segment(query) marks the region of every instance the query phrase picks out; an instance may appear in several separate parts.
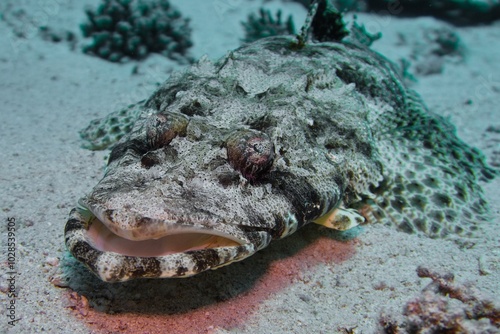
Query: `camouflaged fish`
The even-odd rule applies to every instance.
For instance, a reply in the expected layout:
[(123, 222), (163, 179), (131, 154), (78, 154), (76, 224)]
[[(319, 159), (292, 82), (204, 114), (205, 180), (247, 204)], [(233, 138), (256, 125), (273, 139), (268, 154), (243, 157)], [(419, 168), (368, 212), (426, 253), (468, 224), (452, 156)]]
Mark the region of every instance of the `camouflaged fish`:
[(215, 63), (204, 58), (185, 72), (174, 74), (146, 101), (92, 123), (83, 133), (94, 148), (104, 148), (113, 143), (113, 134), (124, 135), (112, 148), (104, 177), (70, 214), (65, 230), (66, 246), (73, 255), (104, 281), (124, 281), (135, 278), (186, 277), (242, 260), (311, 222), (344, 231), (362, 223), (379, 222), (393, 226), (402, 231), (436, 238), (473, 237), (488, 213), (478, 180), (493, 178), (494, 171), (485, 165), (482, 155), (456, 137), (454, 128), (448, 121), (429, 111), (415, 93), (405, 87), (393, 64), (368, 48), (346, 42), (309, 42), (297, 48), (295, 36), (265, 38), (235, 50)]

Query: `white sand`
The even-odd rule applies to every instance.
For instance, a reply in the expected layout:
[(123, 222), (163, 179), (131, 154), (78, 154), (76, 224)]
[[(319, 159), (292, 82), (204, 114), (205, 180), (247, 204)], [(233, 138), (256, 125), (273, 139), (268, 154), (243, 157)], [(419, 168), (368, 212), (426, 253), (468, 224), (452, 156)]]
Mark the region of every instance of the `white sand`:
[[(407, 302), (417, 296), (429, 280), (418, 278), (415, 271), (420, 264), (442, 272), (454, 272), (457, 282), (471, 281), (485, 297), (498, 300), (500, 288), (500, 178), (483, 186), (494, 217), (481, 242), (471, 249), (461, 249), (453, 242), (421, 238), (396, 232), (383, 226), (368, 226), (358, 239), (337, 248), (313, 248), (312, 252), (330, 252), (334, 254), (316, 254), (319, 259), (331, 258), (301, 268), (302, 255), (322, 232), (313, 226), (243, 262), (196, 278), (180, 281), (142, 281), (121, 285), (108, 285), (101, 283), (68, 258), (61, 262), (80, 276), (72, 279), (70, 286), (89, 299), (90, 308), (81, 302), (76, 307), (68, 289), (56, 287), (48, 281), (58, 271), (56, 258), (63, 259), (65, 252), (63, 230), (67, 215), (78, 199), (92, 188), (102, 175), (107, 152), (93, 152), (82, 149), (78, 133), (92, 119), (149, 96), (178, 64), (157, 56), (140, 63), (138, 75), (131, 75), (135, 63), (117, 65), (70, 50), (66, 43), (53, 44), (31, 34), (27, 23), (18, 20), (9, 24), (0, 20), (0, 129), (1, 165), (0, 183), (2, 263), (0, 332), (21, 333), (47, 332), (51, 333), (134, 332), (133, 321), (140, 323), (141, 317), (157, 326), (157, 331), (144, 327), (143, 332), (175, 332), (190, 326), (185, 332), (284, 333), (332, 333), (355, 327), (359, 333), (375, 333), (381, 311), (398, 318)], [(461, 138), (484, 151), (491, 162), (495, 151), (500, 151), (500, 134), (485, 131), (489, 125), (500, 126), (500, 49), (496, 45), (500, 37), (500, 24), (456, 29), (467, 49), (467, 58), (461, 63), (445, 62), (443, 74), (422, 77), (413, 85), (434, 112), (449, 116), (456, 125)], [(261, 1), (223, 0), (172, 1), (192, 23), (194, 45), (191, 53), (197, 58), (204, 54), (215, 59), (238, 45), (244, 34), (239, 22), (259, 7)], [(21, 6), (32, 17), (47, 21), (49, 26), (74, 31), (81, 38), (77, 25), (84, 21), (83, 4), (95, 5), (100, 1), (30, 1), (3, 0), (0, 11)], [(405, 19), (360, 15), (359, 20), (385, 33), (373, 47), (395, 61), (410, 54), (412, 45), (397, 47), (397, 33), (416, 37), (424, 26), (444, 24), (434, 19)], [(8, 298), (7, 221), (9, 217), (16, 219), (16, 317), (20, 319), (15, 326), (9, 326), (6, 307), (12, 299)], [(306, 12), (296, 3), (287, 3), (280, 6), (293, 14), (299, 27)], [(19, 39), (12, 35), (12, 25), (26, 29), (29, 38)], [(223, 296), (210, 302), (201, 299), (218, 294), (218, 288)], [(154, 301), (156, 295), (173, 299), (164, 303)], [(280, 3), (275, 1), (265, 6), (276, 9)], [(122, 321), (114, 312), (129, 315)]]

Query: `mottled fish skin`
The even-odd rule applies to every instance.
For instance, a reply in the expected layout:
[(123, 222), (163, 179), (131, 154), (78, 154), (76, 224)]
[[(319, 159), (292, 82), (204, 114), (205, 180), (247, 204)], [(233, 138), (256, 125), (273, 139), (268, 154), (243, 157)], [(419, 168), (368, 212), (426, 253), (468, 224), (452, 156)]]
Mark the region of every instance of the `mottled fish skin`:
[[(488, 212), (478, 180), (492, 178), (494, 173), (484, 162), (481, 154), (458, 139), (451, 124), (427, 110), (416, 94), (406, 88), (393, 65), (388, 60), (364, 47), (347, 43), (308, 43), (302, 49), (292, 48), (293, 37), (270, 37), (241, 47), (214, 63), (204, 58), (185, 72), (175, 74), (145, 102), (131, 130), (113, 147), (104, 177), (71, 213), (65, 230), (66, 244), (70, 252), (104, 281), (121, 281), (143, 277), (186, 277), (244, 259), (275, 240), (293, 233), (302, 226), (338, 209), (350, 208), (355, 220), (363, 216), (370, 222), (377, 221), (393, 226), (405, 232), (437, 237), (473, 237)], [(190, 247), (166, 254), (135, 255), (132, 250), (119, 254), (94, 240), (95, 231), (131, 241), (127, 245), (144, 245), (167, 234), (175, 234), (180, 239), (206, 233), (222, 236), (214, 247)], [(187, 236), (182, 231), (196, 232)]]

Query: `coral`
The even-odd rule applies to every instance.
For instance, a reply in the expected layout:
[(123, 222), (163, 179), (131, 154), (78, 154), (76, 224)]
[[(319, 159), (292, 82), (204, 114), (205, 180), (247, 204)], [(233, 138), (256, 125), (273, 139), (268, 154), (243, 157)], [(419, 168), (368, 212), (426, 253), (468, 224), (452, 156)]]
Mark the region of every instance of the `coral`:
[(396, 1), (392, 0), (364, 0), (369, 11), (384, 12), (388, 11), (392, 14), (408, 16), (433, 16), (450, 22), (459, 25), (466, 25), (482, 23), (489, 23), (494, 21), (500, 19), (500, 3), (496, 1), (470, 0), (400, 0)]
[(304, 47), (310, 32), (314, 40), (322, 42), (336, 42), (340, 41), (350, 33), (346, 28), (342, 15), (332, 4), (330, 0), (312, 0), (305, 23), (301, 29), (301, 33), (297, 37), (297, 41), (292, 47), (296, 49), (300, 49)]
[(191, 31), (189, 24), (189, 19), (182, 18), (180, 12), (173, 7), (167, 0), (104, 0), (96, 10), (86, 9), (88, 22), (82, 24), (81, 29), (84, 36), (92, 38), (92, 43), (84, 47), (84, 52), (89, 53), (113, 62), (123, 61), (128, 58), (141, 60), (151, 53), (159, 53), (173, 59), (183, 62), (192, 60), (186, 54), (187, 50), (192, 44), (190, 37)]
[(441, 28), (430, 29), (426, 31), (426, 36), (425, 36), (429, 43), (435, 44), (434, 49), (431, 51), (435, 54), (439, 56), (461, 54), (462, 44), (459, 36), (456, 32), (449, 28), (445, 27), (439, 27)]
[(382, 33), (379, 32), (374, 34), (370, 34), (366, 29), (364, 25), (360, 25), (356, 22), (358, 21), (353, 21), (349, 34), (349, 40), (366, 46), (370, 47), (373, 43), (374, 42), (382, 37)]
[[(340, 12), (374, 12), (382, 14), (400, 15), (407, 16), (433, 16), (450, 22), (459, 25), (467, 25), (485, 23), (489, 23), (500, 19), (500, 3), (496, 1), (472, 0), (373, 0), (331, 0), (333, 4)], [(308, 8), (311, 0), (292, 0), (303, 5)]]
[(39, 32), (41, 36), (44, 40), (56, 43), (63, 42), (68, 42), (72, 50), (76, 48), (76, 37), (74, 33), (70, 31), (55, 29), (49, 26), (39, 26)]
[(302, 4), (305, 8), (309, 8), (311, 1), (312, 0), (292, 0), (292, 1)]
[(407, 304), (404, 313), (406, 321), (400, 324), (383, 316), (380, 323), (385, 333), (500, 333), (500, 309), (491, 301), (480, 298), (478, 293), (473, 288), (471, 284), (465, 284), (461, 285), (453, 283), (454, 275), (449, 273), (445, 274), (440, 274), (423, 267), (418, 267), (417, 272), (419, 277), (433, 279), (431, 283), (423, 290), (421, 295)]
[(449, 25), (442, 25), (439, 27), (425, 28), (421, 34), (410, 36), (413, 41), (411, 59), (415, 62), (414, 69), (418, 75), (429, 75), (442, 73), (446, 63), (461, 63), (465, 57), (465, 47), (457, 33)]
[(288, 16), (287, 22), (282, 22), (282, 13), (279, 9), (276, 14), (276, 19), (274, 19), (270, 10), (265, 10), (264, 8), (260, 8), (259, 13), (259, 17), (253, 13), (248, 16), (247, 22), (242, 22), (245, 32), (245, 37), (243, 41), (248, 43), (266, 37), (278, 35), (291, 35), (295, 34), (295, 27), (293, 22), (292, 15)]
[(317, 0), (318, 7), (317, 12), (312, 21), (311, 27), (313, 38), (321, 42), (330, 41), (340, 41), (350, 33), (347, 30), (341, 13), (333, 6), (329, 0)]
[(350, 11), (355, 11), (359, 12), (361, 11), (365, 11), (367, 7), (365, 1), (353, 0), (335, 0), (333, 2), (337, 9), (342, 13)]
[[(331, 0), (332, 4), (337, 8), (339, 12), (344, 13), (342, 12), (355, 11), (365, 11), (367, 6), (366, 1), (352, 0)], [(301, 4), (305, 7), (309, 8), (311, 1), (312, 0), (290, 0)]]

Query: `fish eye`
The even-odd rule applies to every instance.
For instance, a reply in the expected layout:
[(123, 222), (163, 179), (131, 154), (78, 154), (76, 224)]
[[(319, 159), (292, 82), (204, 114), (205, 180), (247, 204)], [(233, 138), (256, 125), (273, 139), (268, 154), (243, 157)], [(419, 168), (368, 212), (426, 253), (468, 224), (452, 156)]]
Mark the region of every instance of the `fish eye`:
[(146, 124), (146, 138), (149, 146), (154, 149), (158, 149), (167, 145), (177, 136), (185, 136), (187, 126), (190, 120), (185, 116), (180, 114), (164, 112), (156, 114), (151, 117)]
[(239, 171), (247, 180), (254, 180), (260, 177), (270, 169), (274, 161), (275, 154), (274, 150), (274, 146), (270, 139), (265, 133), (249, 130), (240, 130), (231, 134), (226, 141), (226, 145), (228, 160), (230, 164), (234, 169)]

